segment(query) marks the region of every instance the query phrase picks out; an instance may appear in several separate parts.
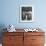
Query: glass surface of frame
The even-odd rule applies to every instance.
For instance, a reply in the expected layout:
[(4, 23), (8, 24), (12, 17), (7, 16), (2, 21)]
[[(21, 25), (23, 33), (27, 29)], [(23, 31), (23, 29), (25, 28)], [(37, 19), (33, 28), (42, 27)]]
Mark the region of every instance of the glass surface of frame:
[(34, 20), (34, 7), (31, 5), (21, 5), (20, 8), (20, 22), (33, 22)]

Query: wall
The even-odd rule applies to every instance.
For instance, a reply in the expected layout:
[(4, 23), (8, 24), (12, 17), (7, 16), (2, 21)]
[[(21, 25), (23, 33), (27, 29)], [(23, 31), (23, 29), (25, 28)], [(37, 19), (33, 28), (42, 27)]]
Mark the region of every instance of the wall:
[[(10, 24), (12, 24), (17, 28), (25, 28), (34, 27), (38, 27), (39, 25), (46, 28), (46, 20), (45, 22), (46, 18), (46, 8), (45, 3), (46, 5), (46, 0), (1, 0), (1, 9), (0, 22), (0, 26), (2, 24), (6, 26)], [(19, 21), (20, 11), (20, 5), (33, 5), (34, 7), (34, 14), (35, 18), (34, 22), (30, 23), (22, 23)]]

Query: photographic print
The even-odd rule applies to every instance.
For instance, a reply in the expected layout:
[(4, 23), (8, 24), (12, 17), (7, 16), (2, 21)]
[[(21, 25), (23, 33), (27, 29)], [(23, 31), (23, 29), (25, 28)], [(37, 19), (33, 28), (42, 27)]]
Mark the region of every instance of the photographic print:
[(33, 6), (29, 5), (31, 6), (27, 5), (21, 5), (20, 8), (20, 22), (32, 22), (34, 17), (34, 10)]

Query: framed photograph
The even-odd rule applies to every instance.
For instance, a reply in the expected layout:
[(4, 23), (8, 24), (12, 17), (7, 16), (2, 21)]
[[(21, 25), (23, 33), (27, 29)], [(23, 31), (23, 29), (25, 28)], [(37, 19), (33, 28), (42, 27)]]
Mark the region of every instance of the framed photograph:
[(20, 8), (20, 22), (33, 22), (34, 20), (34, 7), (31, 5), (21, 5)]

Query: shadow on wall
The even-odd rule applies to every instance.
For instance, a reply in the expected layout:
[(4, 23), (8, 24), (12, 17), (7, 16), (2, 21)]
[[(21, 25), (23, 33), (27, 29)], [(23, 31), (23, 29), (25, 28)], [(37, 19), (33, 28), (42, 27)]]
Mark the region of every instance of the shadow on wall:
[(2, 43), (2, 38), (3, 34), (1, 34), (7, 30), (2, 30), (7, 27), (3, 24), (0, 24), (0, 43)]

